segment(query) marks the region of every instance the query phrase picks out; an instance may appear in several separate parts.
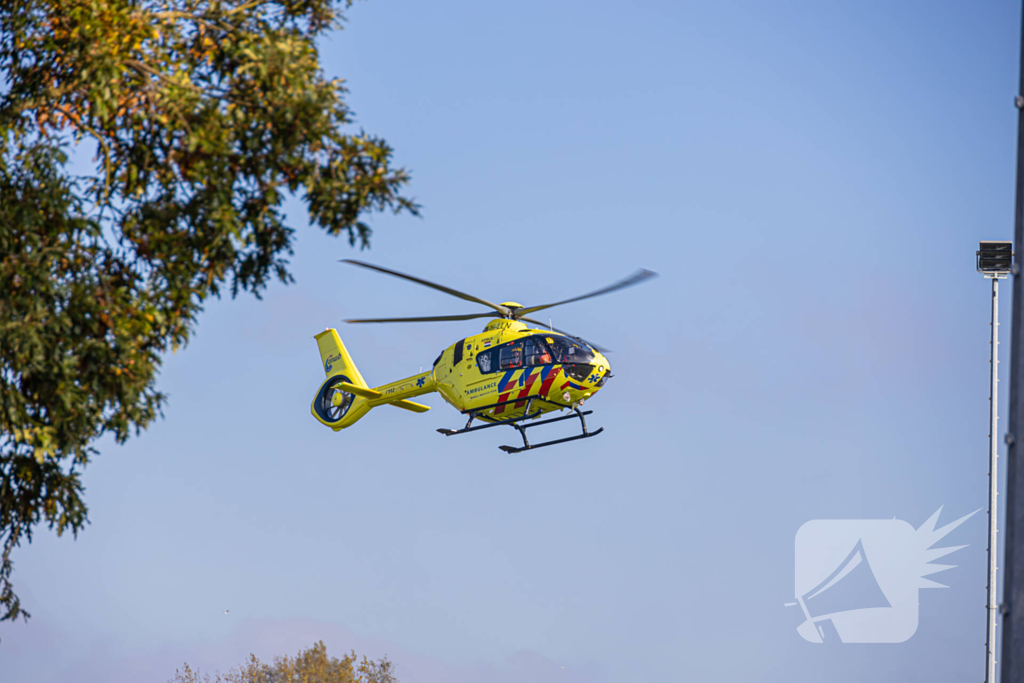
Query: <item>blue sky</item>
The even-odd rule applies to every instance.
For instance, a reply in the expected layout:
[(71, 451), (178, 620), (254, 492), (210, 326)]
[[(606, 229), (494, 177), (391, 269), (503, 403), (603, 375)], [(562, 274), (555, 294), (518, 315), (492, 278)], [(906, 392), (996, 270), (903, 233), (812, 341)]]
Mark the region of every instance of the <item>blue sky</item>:
[[(182, 662), (225, 671), (251, 652), (268, 659), (324, 639), (331, 653), (390, 654), (403, 681), (964, 680), (983, 672), (987, 481), (988, 285), (973, 269), (977, 240), (1011, 238), (1020, 15), (1017, 3), (816, 2), (469, 3), (374, 0), (355, 4), (345, 29), (323, 41), (324, 70), (347, 79), (358, 127), (385, 136), (410, 172), (423, 217), (376, 215), (372, 250), (362, 253), (309, 227), (299, 202), (287, 212), (297, 231), (293, 286), (274, 286), (264, 298), (212, 301), (189, 347), (167, 358), (159, 382), (170, 397), (164, 419), (122, 448), (106, 443), (85, 476), (92, 523), (76, 540), (41, 533), (17, 555), (15, 579), (33, 620), (0, 626), (0, 662), (7, 681), (165, 681)], [(480, 325), (342, 326), (342, 318), (474, 312), (472, 305), (335, 261), (359, 257), (496, 300), (534, 304), (587, 292), (645, 266), (662, 277), (642, 287), (551, 311), (555, 324), (610, 347), (614, 378), (591, 404), (601, 437), (511, 457), (497, 449), (516, 435), (495, 430), (450, 440), (435, 433), (462, 420), (435, 395), (425, 415), (381, 408), (338, 435), (316, 423), (308, 405), (323, 377), (313, 333), (336, 325), (367, 381), (374, 385), (411, 374)], [(802, 641), (792, 602), (795, 532), (808, 519), (897, 517), (917, 527), (942, 505), (940, 524), (982, 508), (944, 541), (968, 546), (947, 559), (958, 566), (935, 577), (950, 588), (921, 591), (919, 631), (905, 644), (823, 648)]]

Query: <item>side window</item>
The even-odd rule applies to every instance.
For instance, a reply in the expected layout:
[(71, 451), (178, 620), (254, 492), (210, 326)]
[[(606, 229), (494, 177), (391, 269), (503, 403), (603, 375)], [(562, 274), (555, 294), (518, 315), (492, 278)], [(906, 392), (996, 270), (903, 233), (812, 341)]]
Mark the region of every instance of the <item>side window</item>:
[(465, 338), (456, 344), (454, 348), (454, 353), (453, 368), (460, 363), (463, 357), (463, 352), (465, 344)]
[(496, 372), (498, 368), (497, 369), (496, 355), (497, 349), (489, 349), (491, 350), (481, 351), (477, 356), (477, 362), (481, 372), (484, 373)]
[(532, 337), (525, 340), (525, 361), (527, 365), (533, 366), (549, 364), (553, 362), (552, 355), (542, 337)]
[(504, 370), (522, 367), (523, 363), (523, 342), (515, 342), (499, 347), (499, 369)]

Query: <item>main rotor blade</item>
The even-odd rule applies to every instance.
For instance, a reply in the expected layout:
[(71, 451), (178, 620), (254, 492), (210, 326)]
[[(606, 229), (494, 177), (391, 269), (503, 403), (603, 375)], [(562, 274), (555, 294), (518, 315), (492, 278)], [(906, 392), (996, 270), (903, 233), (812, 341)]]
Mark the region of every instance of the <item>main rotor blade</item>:
[(551, 326), (547, 323), (534, 319), (526, 317), (521, 317), (518, 319), (528, 322), (539, 325), (542, 327), (548, 327), (552, 330), (566, 336), (583, 341), (602, 354), (610, 353), (611, 350), (600, 346), (570, 333)]
[(484, 305), (502, 314), (502, 317), (506, 316), (511, 312), (508, 308), (445, 286), (434, 283), (409, 275), (364, 262), (348, 259), (344, 259), (340, 261), (347, 263), (405, 279), (449, 294), (462, 299)]
[(553, 303), (537, 306), (527, 307), (516, 309), (515, 314), (516, 317), (522, 319), (522, 315), (526, 315), (540, 310), (573, 302), (606, 294), (638, 284), (646, 280), (657, 276), (657, 273), (646, 269), (639, 269), (630, 276), (604, 288), (573, 298)]
[(444, 316), (422, 317), (394, 318), (370, 319), (348, 319), (343, 321), (347, 323), (383, 323), (408, 322), (458, 321), (482, 318), (499, 318), (503, 316), (496, 312), (487, 312), (489, 313), (469, 314)]

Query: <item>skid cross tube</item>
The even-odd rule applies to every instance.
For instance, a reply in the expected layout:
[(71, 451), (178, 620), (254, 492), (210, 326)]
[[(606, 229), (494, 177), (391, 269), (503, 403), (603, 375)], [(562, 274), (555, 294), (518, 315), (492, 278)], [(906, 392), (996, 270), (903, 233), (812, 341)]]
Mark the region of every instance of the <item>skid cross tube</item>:
[[(591, 437), (603, 433), (603, 428), (589, 433), (584, 417), (594, 411), (581, 411), (578, 406), (568, 405), (539, 396), (534, 396), (527, 399), (521, 398), (507, 400), (461, 412), (470, 416), (463, 429), (437, 429), (438, 432), (446, 436), (458, 435), (498, 426), (506, 425), (515, 428), (523, 438), (524, 445), (520, 448), (509, 446), (499, 446), (506, 453), (517, 453), (523, 451)], [(575, 418), (580, 418), (582, 433), (578, 435), (531, 445), (526, 434), (527, 429), (538, 426)], [(541, 415), (543, 411), (530, 412), (535, 400), (562, 408), (569, 408), (574, 413), (528, 424), (524, 423)], [(526, 405), (523, 416), (501, 420), (482, 415), (485, 411), (504, 405), (525, 402)], [(487, 424), (472, 426), (474, 419), (489, 420)]]
[[(538, 416), (541, 412), (531, 414), (530, 411), (534, 401), (539, 401), (563, 408), (573, 409), (573, 406), (561, 403), (539, 396), (535, 396), (527, 398), (518, 398), (502, 401), (468, 410), (460, 411), (469, 417), (465, 427), (461, 430), (441, 429), (436, 430), (447, 436), (454, 435), (498, 425), (507, 424), (522, 420), (531, 419)], [(503, 420), (490, 417), (482, 414), (488, 410), (498, 407), (518, 403), (526, 403), (526, 409), (523, 416)], [(471, 427), (473, 419), (488, 420), (489, 424), (475, 427)]]
[(479, 417), (475, 415), (471, 415), (467, 424), (463, 429), (456, 430), (448, 429), (437, 429), (438, 432), (447, 436), (456, 435), (508, 424), (513, 426), (516, 421), (531, 419), (538, 416), (542, 413), (538, 410), (536, 413), (525, 415), (521, 417), (502, 421), (497, 421), (473, 427), (470, 426), (474, 418)]
[[(519, 424), (511, 423), (510, 425), (520, 432), (525, 446), (518, 448), (505, 445), (498, 447), (505, 452), (512, 454), (524, 451), (576, 440), (593, 437), (603, 432), (603, 427), (593, 432), (588, 432), (584, 416), (592, 413), (594, 411), (582, 411), (577, 407), (573, 407), (574, 414), (562, 416), (529, 424)], [(579, 417), (581, 423), (582, 433), (578, 435), (531, 445), (526, 434), (526, 429), (556, 422)]]

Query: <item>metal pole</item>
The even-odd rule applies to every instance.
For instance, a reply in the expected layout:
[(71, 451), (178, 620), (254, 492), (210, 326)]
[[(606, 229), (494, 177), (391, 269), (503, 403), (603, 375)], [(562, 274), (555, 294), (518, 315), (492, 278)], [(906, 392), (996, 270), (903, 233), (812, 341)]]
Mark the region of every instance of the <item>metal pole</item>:
[(1018, 534), (1024, 534), (1024, 468), (1018, 466), (1018, 445), (1024, 437), (1024, 402), (1021, 395), (1024, 390), (1024, 281), (1022, 265), (1024, 238), (1024, 15), (1022, 15), (1022, 27), (1020, 84), (1017, 98), (1018, 116), (1018, 137), (1015, 211), (1013, 273), (1013, 294), (1009, 420), (1007, 440), (1006, 543), (1004, 570), (1002, 652), (1002, 683), (1024, 683), (1024, 538), (1018, 538)]
[(986, 683), (996, 683), (996, 625), (998, 604), (996, 579), (997, 565), (997, 528), (998, 518), (997, 497), (998, 471), (997, 467), (998, 451), (997, 433), (998, 413), (998, 307), (999, 275), (992, 277), (992, 296), (990, 358), (990, 403), (989, 466), (989, 518), (987, 628), (986, 639)]

